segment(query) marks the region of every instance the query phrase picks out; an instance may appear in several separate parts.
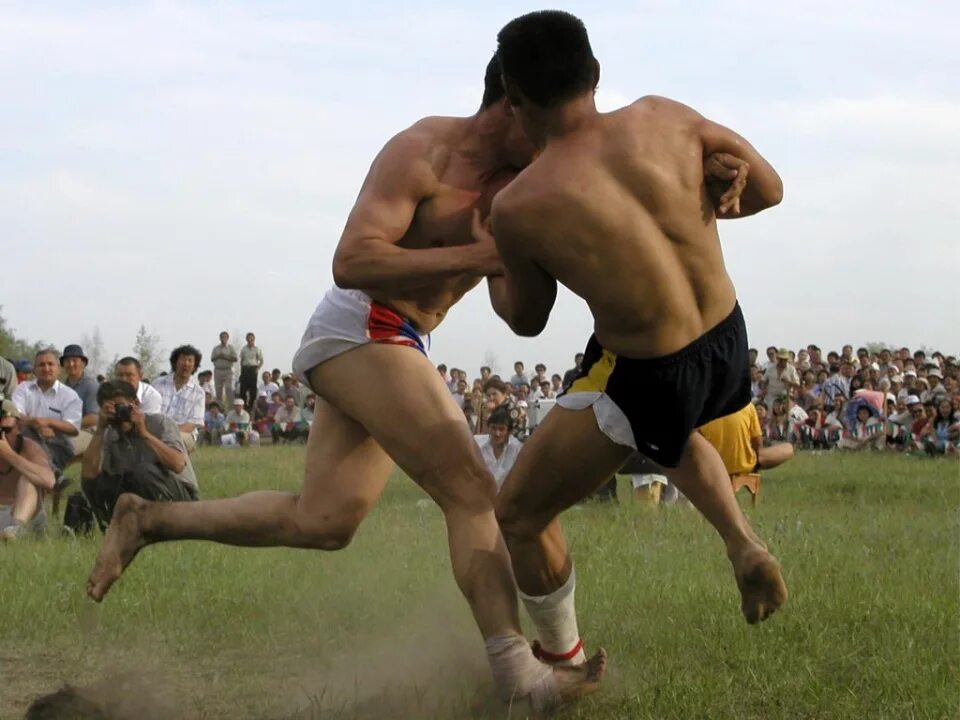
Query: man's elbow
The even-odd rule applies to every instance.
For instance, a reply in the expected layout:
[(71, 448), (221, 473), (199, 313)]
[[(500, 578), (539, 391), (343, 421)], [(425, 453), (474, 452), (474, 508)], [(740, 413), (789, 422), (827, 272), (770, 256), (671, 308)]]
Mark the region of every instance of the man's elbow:
[(543, 331), (546, 325), (546, 319), (534, 318), (513, 317), (509, 323), (512, 330), (516, 335), (523, 337), (536, 337)]
[(335, 254), (332, 270), (334, 282), (336, 286), (342, 289), (357, 289), (357, 285), (353, 265), (349, 258), (345, 258)]

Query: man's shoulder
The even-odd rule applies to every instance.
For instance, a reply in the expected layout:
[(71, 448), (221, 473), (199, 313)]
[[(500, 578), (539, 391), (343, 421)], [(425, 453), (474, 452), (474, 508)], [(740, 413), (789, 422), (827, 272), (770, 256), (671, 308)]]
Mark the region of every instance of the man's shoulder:
[(419, 120), (409, 127), (399, 132), (387, 141), (374, 161), (372, 170), (390, 175), (401, 173), (408, 178), (417, 178), (424, 181), (435, 179), (446, 165), (451, 155), (453, 137), (457, 128), (465, 121), (461, 118), (430, 116)]
[(69, 401), (74, 399), (81, 400), (78, 392), (69, 386), (57, 380), (54, 384), (54, 391), (59, 396), (61, 395)]

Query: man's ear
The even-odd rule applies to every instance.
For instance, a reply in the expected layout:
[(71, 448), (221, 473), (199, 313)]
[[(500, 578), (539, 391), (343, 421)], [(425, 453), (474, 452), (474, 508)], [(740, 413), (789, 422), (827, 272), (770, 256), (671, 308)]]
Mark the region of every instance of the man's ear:
[(501, 80), (504, 87), (506, 100), (510, 106), (515, 107), (521, 106), (523, 97), (521, 92), (506, 74), (501, 74)]

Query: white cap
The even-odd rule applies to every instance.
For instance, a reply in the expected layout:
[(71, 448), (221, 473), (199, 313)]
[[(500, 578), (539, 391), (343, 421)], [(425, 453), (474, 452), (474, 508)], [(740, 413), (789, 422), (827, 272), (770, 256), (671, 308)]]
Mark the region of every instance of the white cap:
[(919, 397), (915, 395), (908, 395), (905, 400), (905, 404), (908, 406), (922, 403)]
[(244, 400), (241, 398), (235, 398), (233, 402), (233, 405), (237, 405), (244, 406), (245, 404)]

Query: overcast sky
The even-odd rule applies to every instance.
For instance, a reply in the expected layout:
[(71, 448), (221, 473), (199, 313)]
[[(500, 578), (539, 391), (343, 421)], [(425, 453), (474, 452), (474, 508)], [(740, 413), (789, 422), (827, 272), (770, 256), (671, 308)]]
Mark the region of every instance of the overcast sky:
[[(208, 355), (221, 329), (256, 332), (268, 365), (288, 368), (308, 317), (331, 282), (331, 256), (369, 162), (388, 137), (426, 114), (470, 115), (480, 103), (483, 72), (502, 24), (538, 5), (491, 1), (482, 3), (356, 2), (62, 2), (0, 3), (0, 300), (3, 315), (21, 336), (62, 346), (99, 327), (110, 355), (128, 353), (141, 323), (160, 336), (165, 349), (190, 341)], [(683, 3), (678, 2), (567, 2), (564, 7), (585, 19), (602, 71), (598, 103), (607, 110), (649, 93), (677, 98), (747, 137), (779, 169), (785, 184), (785, 203), (761, 216), (720, 225), (725, 254), (756, 346), (817, 343), (826, 349), (874, 340), (960, 352), (957, 171), (960, 164), (960, 61), (956, 48), (957, 4), (881, 0), (792, 4), (761, 2)], [(591, 319), (582, 301), (562, 291), (546, 331), (537, 339), (517, 339), (493, 314), (482, 286), (466, 297), (434, 334), (432, 357), (475, 372), (489, 352), (505, 372), (516, 358), (563, 371), (591, 333)]]

